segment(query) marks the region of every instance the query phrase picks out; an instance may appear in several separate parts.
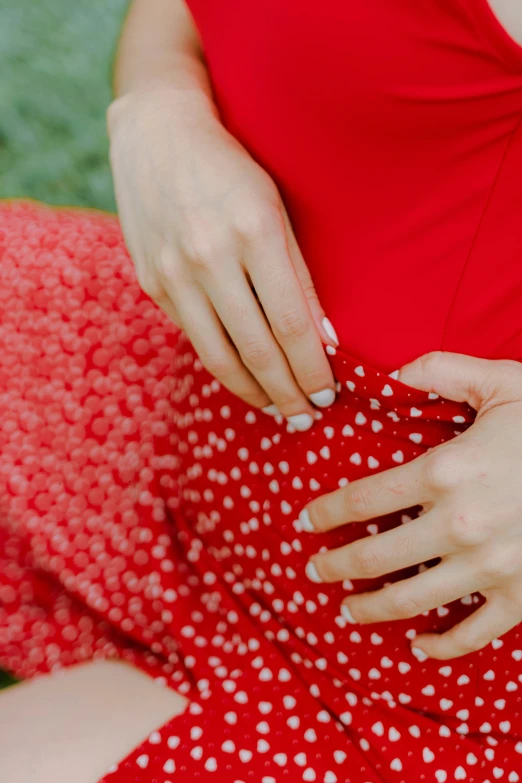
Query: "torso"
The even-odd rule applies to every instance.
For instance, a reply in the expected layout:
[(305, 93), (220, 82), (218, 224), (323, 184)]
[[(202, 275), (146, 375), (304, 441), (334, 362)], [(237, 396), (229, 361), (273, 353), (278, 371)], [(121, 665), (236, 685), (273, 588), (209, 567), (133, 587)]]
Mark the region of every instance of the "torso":
[(262, 4), (225, 0), (217, 6), (200, 0), (188, 0), (199, 29), (223, 122), (273, 177), (285, 201), (303, 254), (312, 272), (323, 305), (346, 350), (377, 367), (390, 370), (427, 351), (440, 348), (493, 357), (522, 357), (522, 334), (520, 330), (519, 265), (522, 254), (522, 126), (522, 49), (500, 24), (511, 24), (514, 38), (522, 33), (512, 25), (518, 18), (508, 0), (493, 0), (495, 14), (485, 0), (430, 0), (418, 5), (405, 0), (365, 2), (326, 0), (319, 14), (316, 3), (268, 0)]

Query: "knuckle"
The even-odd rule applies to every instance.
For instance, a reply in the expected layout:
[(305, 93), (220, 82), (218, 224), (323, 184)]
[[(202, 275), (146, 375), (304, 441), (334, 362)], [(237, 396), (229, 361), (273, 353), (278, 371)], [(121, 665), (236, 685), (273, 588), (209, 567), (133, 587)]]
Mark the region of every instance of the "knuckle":
[(440, 364), (444, 359), (444, 351), (431, 351), (423, 356), (421, 359), (423, 370), (427, 373), (430, 378), (431, 374), (436, 375)]
[(392, 616), (397, 619), (404, 618), (404, 619), (414, 617), (420, 614), (423, 610), (415, 598), (415, 597), (408, 593), (396, 590), (391, 594), (389, 603)]
[(165, 280), (166, 279), (173, 280), (176, 275), (176, 264), (173, 255), (167, 250), (161, 250), (158, 254), (155, 260), (156, 272), (156, 278)]
[(216, 244), (207, 228), (186, 227), (179, 238), (179, 243), (183, 255), (192, 266), (198, 269), (207, 270), (211, 264), (217, 253), (216, 248)]
[(319, 303), (319, 298), (315, 286), (311, 277), (307, 272), (301, 279), (301, 286), (306, 297), (309, 302), (312, 301)]
[(241, 347), (241, 355), (245, 365), (254, 370), (263, 370), (268, 367), (273, 357), (273, 353), (268, 342), (261, 340), (252, 340), (244, 343)]
[(301, 338), (308, 332), (309, 326), (309, 322), (304, 313), (296, 308), (293, 308), (288, 310), (277, 319), (275, 326), (275, 332), (281, 339), (286, 340), (291, 339), (293, 340)]
[(218, 354), (208, 354), (200, 352), (199, 355), (200, 361), (208, 372), (215, 377), (221, 380), (226, 379), (231, 373), (233, 369), (231, 361), (225, 356)]
[(380, 573), (380, 559), (372, 543), (366, 543), (359, 548), (354, 557), (355, 566), (359, 575), (363, 577), (369, 577), (378, 576)]
[(263, 239), (269, 232), (273, 231), (275, 220), (275, 210), (263, 205), (251, 204), (235, 212), (233, 223), (235, 231), (242, 237), (250, 241), (254, 240)]
[(444, 448), (440, 447), (427, 454), (424, 463), (424, 472), (423, 479), (427, 487), (437, 491), (448, 491), (454, 488), (460, 482), (460, 460), (455, 448), (449, 446)]

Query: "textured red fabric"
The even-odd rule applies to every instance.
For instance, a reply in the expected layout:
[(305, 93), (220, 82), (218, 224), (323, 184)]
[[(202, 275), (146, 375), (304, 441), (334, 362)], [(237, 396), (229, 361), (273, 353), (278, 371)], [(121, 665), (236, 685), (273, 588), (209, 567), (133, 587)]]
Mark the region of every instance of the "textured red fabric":
[[(386, 579), (317, 586), (303, 574), (308, 557), (321, 546), (331, 547), (408, 522), (415, 510), (315, 536), (300, 532), (295, 519), (308, 500), (354, 479), (399, 464), (463, 431), (474, 420), (470, 408), (414, 390), (340, 350), (329, 355), (339, 386), (338, 398), (307, 433), (298, 433), (236, 399), (205, 372), (190, 345), (139, 290), (115, 218), (95, 213), (49, 209), (33, 204), (13, 204), (0, 207), (0, 545), (0, 665), (25, 678), (93, 657), (121, 657), (189, 697), (188, 711), (152, 733), (135, 752), (108, 771), (102, 783), (257, 782), (384, 783), (518, 781), (522, 763), (521, 698), (522, 637), (519, 626), (481, 651), (446, 663), (415, 658), (409, 646), (417, 631), (446, 629), (475, 609), (481, 598), (473, 595), (412, 620), (361, 626), (348, 624), (338, 611), (345, 592), (375, 588)], [(386, 577), (393, 581), (417, 571), (413, 569)]]
[(188, 0), (201, 36), (223, 122), (274, 179), (280, 189), (324, 307), (346, 351), (388, 372), (432, 349), (453, 350), (491, 358), (522, 357), (522, 331), (520, 327), (520, 261), (522, 257), (522, 48), (513, 42), (494, 17), (486, 0), (323, 0), (265, 0), (261, 2)]
[(351, 627), (338, 612), (343, 594), (379, 586), (385, 579), (328, 586), (309, 583), (303, 569), (311, 553), (409, 521), (415, 510), (314, 537), (298, 531), (295, 518), (309, 499), (366, 474), (398, 464), (455, 435), (473, 420), (468, 408), (409, 389), (385, 374), (429, 349), (440, 348), (482, 356), (521, 358), (520, 285), (522, 190), (522, 52), (497, 22), (485, 0), (308, 1), (188, 0), (203, 41), (222, 121), (277, 182), (322, 302), (341, 339), (341, 349), (329, 356), (341, 390), (335, 403), (308, 433), (296, 433), (236, 400), (203, 370), (190, 345), (139, 290), (115, 218), (92, 212), (49, 210), (34, 204), (3, 205), (0, 216), (0, 664), (23, 678), (95, 657), (121, 657), (189, 697), (188, 711), (156, 731), (103, 778), (104, 783), (177, 783), (218, 780), (228, 783), (414, 783), (519, 781), (522, 767), (521, 690), (522, 641), (520, 625), (482, 651), (445, 663), (416, 660), (409, 643), (422, 629), (444, 630), (475, 609), (481, 599), (474, 595), (410, 621)]

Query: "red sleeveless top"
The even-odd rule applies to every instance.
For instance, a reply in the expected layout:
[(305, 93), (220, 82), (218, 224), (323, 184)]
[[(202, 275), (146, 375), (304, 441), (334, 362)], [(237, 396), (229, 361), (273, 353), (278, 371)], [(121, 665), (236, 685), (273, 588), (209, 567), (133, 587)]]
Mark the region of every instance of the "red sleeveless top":
[(260, 3), (237, 0), (188, 0), (201, 36), (223, 123), (272, 177), (279, 187), (323, 305), (340, 338), (342, 348), (381, 369), (391, 370), (429, 350), (445, 349), (494, 358), (522, 358), (522, 48), (511, 39), (484, 0), (373, 0), (364, 3), (357, 0), (264, 0)]

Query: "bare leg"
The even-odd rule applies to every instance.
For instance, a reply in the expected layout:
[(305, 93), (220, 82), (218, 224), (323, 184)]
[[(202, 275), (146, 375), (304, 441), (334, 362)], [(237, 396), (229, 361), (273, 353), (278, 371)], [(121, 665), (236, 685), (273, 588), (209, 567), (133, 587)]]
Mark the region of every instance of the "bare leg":
[(172, 690), (160, 686), (141, 670), (120, 662), (95, 661), (69, 668), (57, 673), (18, 684), (0, 693), (0, 780), (12, 783), (96, 783), (111, 765), (122, 759), (153, 730), (185, 710), (187, 703), (186, 699)]

